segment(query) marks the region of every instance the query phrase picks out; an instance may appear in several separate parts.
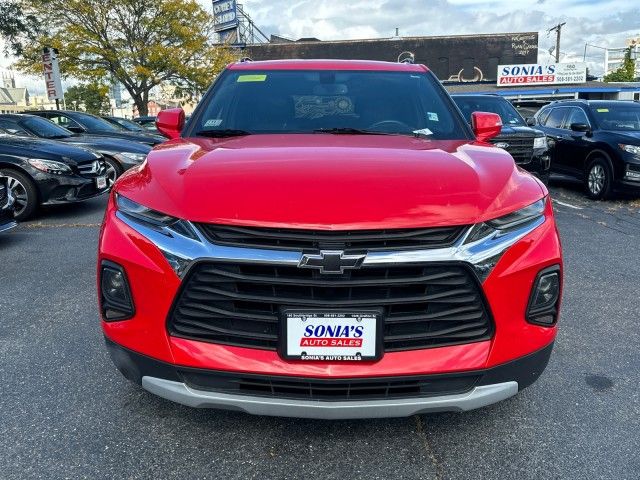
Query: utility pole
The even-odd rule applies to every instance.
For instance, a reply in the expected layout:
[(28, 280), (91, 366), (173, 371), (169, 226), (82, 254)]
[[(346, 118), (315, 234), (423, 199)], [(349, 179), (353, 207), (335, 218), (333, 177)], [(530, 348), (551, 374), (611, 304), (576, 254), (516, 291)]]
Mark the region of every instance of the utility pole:
[(549, 33), (553, 31), (556, 31), (556, 42), (555, 55), (556, 63), (559, 63), (560, 59), (560, 45), (561, 31), (562, 27), (566, 24), (566, 22), (562, 22), (553, 27), (548, 30), (548, 34)]

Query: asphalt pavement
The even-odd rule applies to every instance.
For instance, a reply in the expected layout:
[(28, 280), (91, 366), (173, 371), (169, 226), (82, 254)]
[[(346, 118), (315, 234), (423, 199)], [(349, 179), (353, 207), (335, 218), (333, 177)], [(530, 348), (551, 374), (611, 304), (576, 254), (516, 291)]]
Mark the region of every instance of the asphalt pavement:
[(492, 479), (639, 479), (640, 471), (640, 201), (631, 199), (602, 202), (590, 202), (572, 184), (555, 184), (552, 191), (565, 254), (566, 277), (560, 331), (549, 366), (538, 382), (509, 400), (486, 408), (461, 414), (446, 413), (385, 420), (315, 421), (251, 416), (234, 412), (189, 409), (157, 398), (124, 379), (109, 360), (100, 331), (96, 299), (95, 266), (97, 239), (106, 199), (101, 197), (78, 205), (50, 208), (0, 239), (0, 479), (117, 478), (276, 478), (335, 479), (349, 478)]

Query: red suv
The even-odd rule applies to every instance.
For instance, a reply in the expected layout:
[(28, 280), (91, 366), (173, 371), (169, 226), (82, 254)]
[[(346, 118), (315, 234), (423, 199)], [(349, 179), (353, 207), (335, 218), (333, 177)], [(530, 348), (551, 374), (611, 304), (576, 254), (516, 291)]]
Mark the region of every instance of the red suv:
[(164, 110), (157, 118), (158, 129), (173, 140), (155, 147), (143, 164), (123, 175), (112, 191), (100, 237), (98, 279), (102, 325), (111, 357), (124, 376), (159, 396), (190, 406), (230, 409), (257, 414), (331, 419), (404, 416), (432, 411), (468, 410), (506, 399), (532, 383), (547, 365), (555, 337), (562, 282), (561, 246), (547, 190), (541, 182), (517, 167), (509, 153), (486, 142), (500, 132), (500, 118), (496, 114), (475, 112), (470, 128), (435, 76), (423, 65), (360, 61), (273, 61), (233, 63), (219, 76), (185, 126), (182, 110)]

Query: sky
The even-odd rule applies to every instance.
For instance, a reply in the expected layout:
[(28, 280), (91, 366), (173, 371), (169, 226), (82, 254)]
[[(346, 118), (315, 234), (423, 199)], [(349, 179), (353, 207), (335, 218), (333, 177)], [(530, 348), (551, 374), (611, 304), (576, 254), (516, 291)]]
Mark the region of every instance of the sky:
[[(548, 51), (555, 43), (555, 33), (547, 33), (548, 29), (561, 22), (567, 22), (562, 29), (561, 46), (561, 62), (582, 61), (585, 43), (601, 47), (623, 47), (626, 38), (640, 36), (640, 3), (635, 0), (394, 0), (241, 0), (245, 10), (266, 35), (279, 34), (295, 39), (302, 37), (315, 37), (325, 40), (390, 37), (395, 34), (395, 27), (399, 28), (400, 36), (426, 36), (535, 31), (539, 32), (539, 64), (554, 61)], [(603, 72), (604, 50), (589, 46), (587, 50), (587, 62), (591, 72), (597, 75)], [(42, 88), (43, 81), (37, 78), (18, 77), (18, 83), (28, 87), (35, 93)], [(0, 67), (8, 67), (12, 59), (0, 58)], [(211, 12), (211, 1), (197, 0), (207, 9)]]

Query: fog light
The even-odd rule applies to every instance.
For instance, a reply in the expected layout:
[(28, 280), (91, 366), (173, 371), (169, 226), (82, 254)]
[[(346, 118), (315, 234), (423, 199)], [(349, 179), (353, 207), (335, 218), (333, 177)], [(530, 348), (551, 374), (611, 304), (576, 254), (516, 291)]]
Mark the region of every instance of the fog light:
[(101, 290), (101, 306), (103, 317), (105, 321), (113, 321), (124, 320), (132, 317), (134, 313), (133, 303), (127, 278), (123, 268), (113, 262), (103, 261), (101, 268), (100, 288)]
[(558, 309), (558, 305), (561, 290), (560, 271), (559, 265), (544, 269), (539, 273), (534, 283), (527, 310), (527, 320), (531, 323), (547, 326), (553, 325), (557, 321)]

